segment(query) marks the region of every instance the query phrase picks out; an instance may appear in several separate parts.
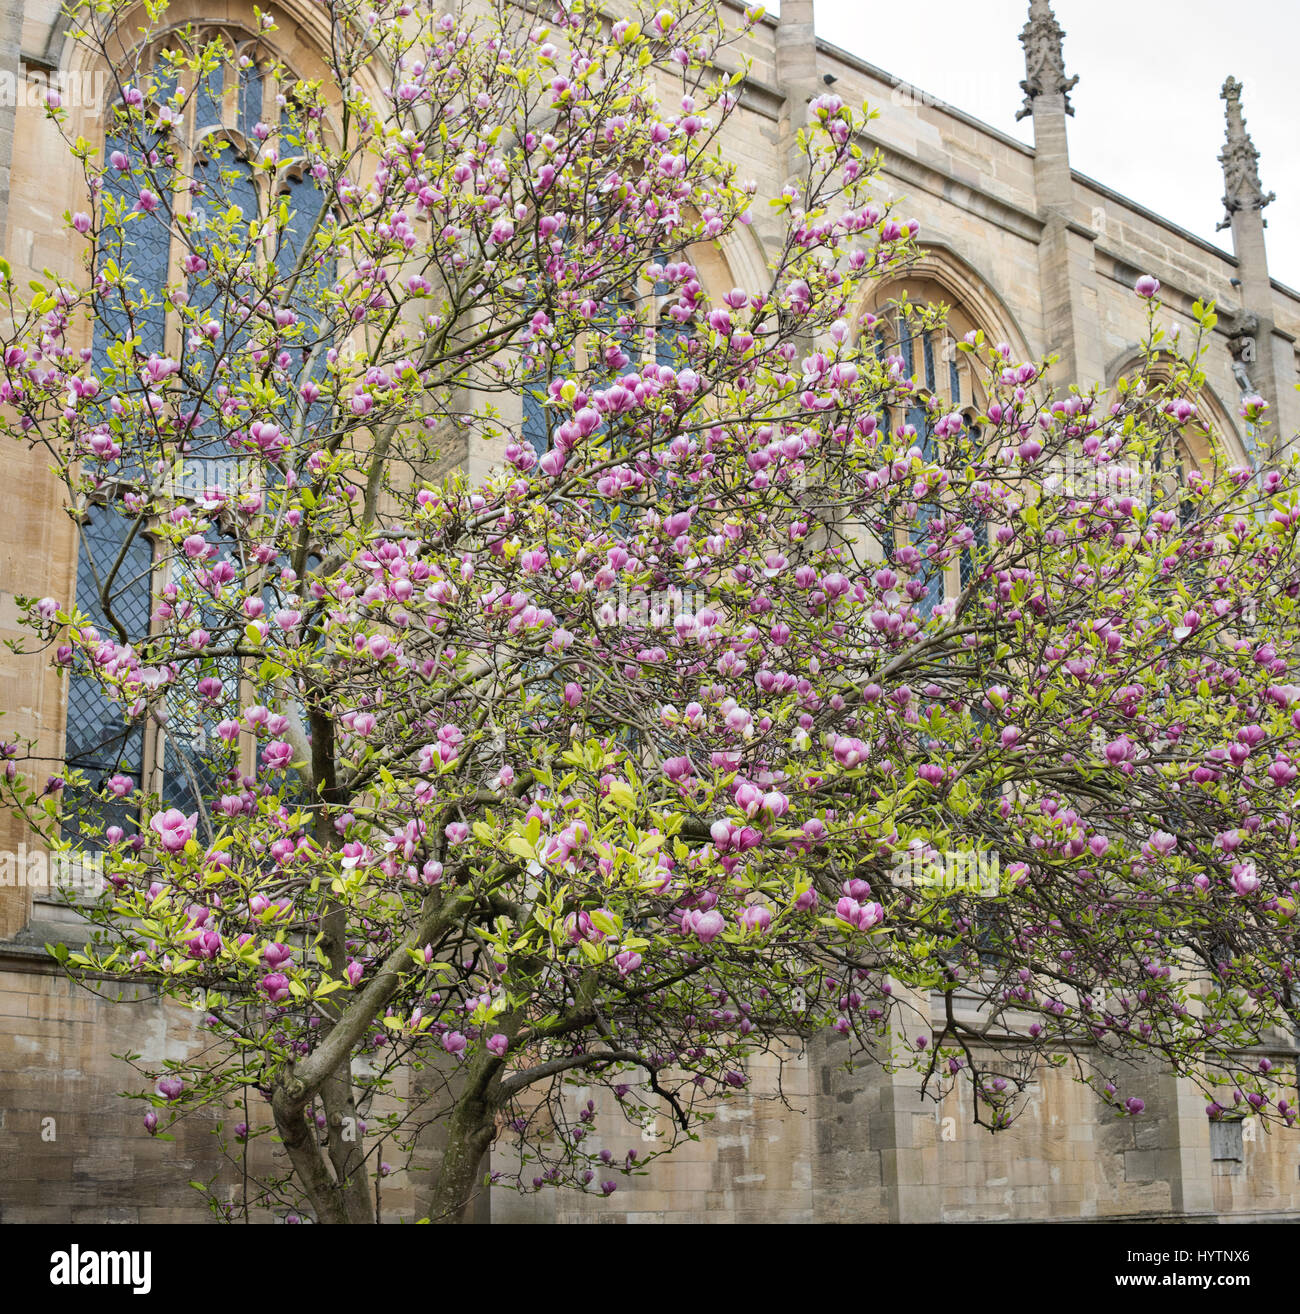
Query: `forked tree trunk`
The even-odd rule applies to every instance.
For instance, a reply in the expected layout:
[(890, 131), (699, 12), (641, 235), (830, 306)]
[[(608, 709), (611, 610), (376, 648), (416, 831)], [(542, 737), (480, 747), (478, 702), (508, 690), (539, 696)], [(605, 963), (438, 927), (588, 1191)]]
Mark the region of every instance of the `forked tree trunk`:
[(486, 1188), (483, 1183), (483, 1162), (494, 1138), (495, 1122), (491, 1109), (483, 1100), (469, 1099), (457, 1104), (447, 1124), (447, 1141), (431, 1203), (429, 1222), (436, 1224), (452, 1224), (472, 1222), (475, 1203)]

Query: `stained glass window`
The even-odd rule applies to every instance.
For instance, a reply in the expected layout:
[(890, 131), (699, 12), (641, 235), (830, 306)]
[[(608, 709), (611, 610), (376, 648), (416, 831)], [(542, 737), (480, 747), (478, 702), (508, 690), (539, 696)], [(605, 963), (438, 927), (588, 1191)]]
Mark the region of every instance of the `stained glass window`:
[[(281, 276), (294, 269), (321, 212), (323, 199), (313, 179), (287, 157), (274, 181), (256, 173), (246, 151), (257, 149), (262, 114), (279, 112), (267, 93), (264, 61), (253, 45), (227, 41), (226, 59), (202, 76), (183, 125), (172, 132), (171, 143), (187, 139), (194, 150), (192, 209), (196, 214), (195, 245), (202, 250), (205, 230), (228, 216), (232, 238), (247, 240), (247, 224), (283, 201), (290, 215), (273, 260)], [(134, 333), (136, 353), (182, 355), (184, 345), (167, 339), (166, 312), (160, 291), (169, 281), (182, 239), (174, 235), (167, 149), (160, 149), (146, 179), (113, 163), (117, 151), (139, 162), (141, 142), (132, 143), (110, 121), (105, 141), (104, 206), (128, 218), (111, 226), (97, 256), (101, 270), (111, 260), (128, 275), (124, 291), (108, 288), (92, 345), (93, 368), (107, 384), (105, 402), (123, 381), (112, 374), (109, 347)], [(120, 705), (105, 696), (92, 678), (75, 672), (70, 678), (65, 745), (66, 762), (86, 774), (89, 784), (79, 799), (69, 790), (65, 832), (90, 848), (107, 825), (129, 826), (139, 820), (129, 805), (89, 797), (114, 773), (146, 788), (144, 727), (126, 725)], [(100, 585), (118, 560), (109, 606), (132, 642), (144, 637), (150, 624), (153, 560), (151, 540), (114, 505), (94, 505), (82, 525), (76, 587), (78, 604), (106, 636), (119, 637), (101, 608)], [(203, 707), (177, 690), (167, 699), (168, 724), (155, 748), (164, 805), (194, 811), (196, 793), (210, 799), (223, 785), (206, 764), (215, 722), (230, 713), (238, 696), (239, 668), (233, 659), (190, 674), (220, 676), (227, 692), (219, 708)], [(224, 326), (213, 355), (187, 355), (191, 378), (214, 369), (241, 349), (248, 336), (239, 307), (231, 307), (219, 291), (192, 277), (190, 307)], [(234, 462), (215, 409), (206, 406), (198, 415), (186, 461), (203, 461), (204, 476), (192, 492), (209, 482), (212, 462)], [(309, 256), (290, 304), (301, 313), (335, 277), (335, 261), (326, 248)], [(325, 374), (323, 343), (328, 346), (327, 325), (312, 323), (293, 347), (315, 374)], [(165, 98), (178, 83), (165, 50), (159, 50), (151, 74)], [(119, 473), (140, 472), (145, 455), (139, 435), (120, 463)], [(308, 429), (328, 423), (328, 407), (318, 402), (307, 414)], [(152, 213), (139, 207), (141, 186), (148, 186), (159, 200)], [(235, 551), (233, 540), (222, 539), (223, 551)], [(296, 145), (287, 132), (280, 146)]]
[[(915, 430), (913, 442), (927, 462), (937, 459), (938, 449), (931, 425), (930, 400), (937, 396), (945, 407), (958, 407), (962, 399), (962, 385), (954, 338), (945, 330), (921, 328), (900, 311), (878, 319), (872, 333), (875, 354), (882, 365), (889, 354), (901, 358), (904, 375), (916, 379), (917, 394), (911, 404), (905, 406), (900, 417), (898, 411), (882, 404), (877, 417), (882, 430), (889, 433), (899, 420)], [(921, 576), (927, 589), (915, 606), (922, 617), (929, 617), (945, 597), (945, 567), (926, 561)], [(925, 554), (930, 540), (930, 524), (936, 513), (935, 505), (920, 502), (915, 520), (905, 528), (908, 542)], [(962, 551), (957, 572), (963, 585), (972, 578), (980, 548), (987, 545), (987, 532), (982, 522), (972, 526), (976, 536), (976, 548)], [(896, 545), (886, 526), (880, 537), (886, 561), (894, 561)]]

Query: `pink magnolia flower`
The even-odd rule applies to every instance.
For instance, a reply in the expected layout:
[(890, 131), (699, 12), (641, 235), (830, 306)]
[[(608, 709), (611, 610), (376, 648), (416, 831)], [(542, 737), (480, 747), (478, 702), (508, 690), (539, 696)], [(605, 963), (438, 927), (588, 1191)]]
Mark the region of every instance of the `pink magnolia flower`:
[(726, 923), (723, 914), (714, 909), (703, 913), (694, 918), (690, 929), (702, 943), (708, 944), (725, 930)]
[(861, 904), (856, 900), (846, 896), (838, 901), (836, 908), (837, 919), (860, 931), (869, 931), (883, 919), (884, 913), (882, 905), (876, 902)]
[(266, 767), (271, 770), (278, 770), (287, 767), (293, 759), (293, 750), (291, 745), (283, 740), (271, 740), (265, 747), (263, 751), (263, 761)]
[(1236, 894), (1243, 897), (1252, 893), (1258, 889), (1260, 882), (1256, 867), (1253, 862), (1234, 864), (1232, 870), (1231, 883)]
[(869, 754), (866, 745), (859, 739), (841, 736), (836, 739), (832, 752), (837, 762), (842, 766), (850, 769), (867, 761)]
[(565, 931), (571, 943), (576, 944), (583, 940), (590, 941), (602, 939), (601, 934), (594, 926), (588, 913), (584, 911), (577, 911), (566, 916), (564, 924)]
[(1177, 845), (1176, 837), (1166, 832), (1156, 831), (1151, 836), (1147, 843), (1153, 852), (1162, 856), (1166, 856), (1173, 852)]
[(215, 958), (220, 952), (222, 945), (222, 939), (219, 933), (211, 929), (206, 929), (186, 941), (187, 951), (190, 957), (202, 960), (209, 960)]
[(193, 834), (197, 823), (197, 813), (191, 814), (187, 817), (176, 809), (169, 809), (161, 814), (157, 814), (151, 819), (150, 827), (159, 836), (162, 847), (168, 852), (177, 852), (183, 849)]
[(270, 943), (263, 951), (263, 957), (268, 967), (274, 971), (278, 971), (282, 966), (292, 961), (293, 955), (292, 949), (281, 943)]
[(744, 909), (740, 916), (739, 921), (744, 929), (764, 934), (770, 927), (772, 916), (769, 908), (761, 904), (751, 904)]

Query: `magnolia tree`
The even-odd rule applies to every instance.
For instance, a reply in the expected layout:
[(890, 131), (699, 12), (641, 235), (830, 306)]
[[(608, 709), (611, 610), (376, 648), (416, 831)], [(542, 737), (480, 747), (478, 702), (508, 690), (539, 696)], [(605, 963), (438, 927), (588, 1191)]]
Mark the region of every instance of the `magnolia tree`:
[[(917, 226), (870, 199), (874, 162), (860, 146), (863, 115), (829, 94), (810, 103), (797, 176), (771, 204), (780, 233), (763, 285), (710, 294), (692, 256), (749, 221), (753, 195), (719, 149), (744, 67), (711, 5), (685, 0), (616, 20), (577, 0), (551, 12), (329, 0), (329, 79), (307, 83), (276, 67), (279, 98), (241, 138), (185, 139), (190, 103), (241, 62), (228, 45), (172, 43), (147, 66), (112, 42), (125, 5), (103, 0), (76, 17), (120, 81), (106, 148), (68, 141), (87, 186), (85, 210), (66, 217), (83, 244), (85, 274), (5, 290), (3, 421), (15, 441), (44, 450), (78, 521), (111, 504), (122, 535), (84, 554), (79, 598), (25, 601), (33, 650), (110, 702), (124, 744), (147, 731), (173, 778), (49, 768), (33, 743), (6, 743), (5, 797), (52, 845), (102, 850), (107, 888), (77, 905), (93, 925), (84, 947), (52, 950), (86, 984), (137, 982), (194, 1008), (207, 1032), (195, 1056), (147, 1072), (150, 1135), (208, 1104), (226, 1111), (221, 1144), (247, 1175), (243, 1203), (338, 1222), (374, 1222), (378, 1154), (436, 1122), (444, 1145), (430, 1217), (466, 1219), (496, 1140), (517, 1142), (497, 1180), (609, 1194), (646, 1159), (602, 1149), (594, 1101), (573, 1106), (572, 1084), (606, 1087), (633, 1123), (661, 1112), (684, 1137), (719, 1098), (748, 1089), (752, 1059), (832, 1028), (875, 1063), (916, 1068), (932, 1094), (968, 1081), (978, 1121), (1003, 1126), (1038, 1064), (1068, 1065), (1123, 1117), (1142, 1113), (1120, 1065), (1148, 1055), (1205, 1087), (1210, 1111), (1294, 1123), (1294, 1078), (1260, 1058), (1298, 1018), (1294, 975), (1300, 686), (1292, 683), (1300, 570), (1296, 471), (1235, 469), (1217, 449), (1180, 481), (1168, 474), (1203, 380), (1196, 361), (1214, 313), (1178, 342), (1158, 328), (1152, 279), (1146, 363), (1111, 395), (1048, 389), (1043, 368), (974, 333), (960, 345), (985, 399), (974, 422), (929, 396), (860, 308), (874, 283), (907, 267)], [(134, 630), (121, 604), (137, 539), (154, 544), (152, 615)], [(173, 477), (178, 463), (202, 458), (230, 474), (198, 490)], [(934, 606), (933, 580), (964, 557), (963, 585)], [(161, 287), (142, 268), (159, 239), (175, 254)], [(264, 185), (289, 173), (319, 198)]]

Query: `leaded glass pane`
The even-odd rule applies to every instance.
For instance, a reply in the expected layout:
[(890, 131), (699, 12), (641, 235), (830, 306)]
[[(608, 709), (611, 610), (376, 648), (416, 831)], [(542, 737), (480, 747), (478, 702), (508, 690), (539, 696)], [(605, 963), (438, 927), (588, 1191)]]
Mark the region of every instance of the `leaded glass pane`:
[(960, 577), (960, 586), (964, 589), (978, 576), (980, 565), (988, 550), (988, 534), (987, 525), (981, 516), (972, 527), (975, 535), (975, 549), (965, 548), (961, 552), (959, 569)]
[[(923, 568), (922, 578), (926, 584), (926, 592), (916, 605), (921, 616), (928, 617), (943, 600), (944, 591), (942, 570), (928, 561)], [(933, 461), (935, 454), (935, 440), (929, 425), (926, 410), (920, 406), (908, 408), (907, 423), (916, 429), (918, 446), (925, 461)], [(930, 532), (929, 525), (935, 514), (935, 507), (929, 501), (918, 504), (916, 521), (909, 534), (912, 544), (924, 554), (929, 546)]]
[(914, 340), (909, 328), (900, 317), (898, 325), (899, 350), (904, 362), (904, 370), (907, 376), (911, 376), (915, 370)]
[[(100, 268), (110, 259), (121, 268), (129, 280), (125, 287), (108, 288), (102, 300), (92, 350), (93, 369), (102, 376), (109, 367), (108, 349), (114, 340), (129, 336), (133, 319), (141, 353), (162, 352), (166, 312), (159, 292), (167, 280), (170, 246), (170, 198), (128, 170), (119, 170), (110, 162), (117, 153), (133, 159), (131, 142), (125, 136), (110, 134), (105, 143), (106, 166), (103, 191), (123, 208), (123, 221), (119, 231), (109, 232), (97, 255)], [(139, 208), (142, 187), (146, 187), (158, 197), (159, 207), (150, 214)], [(131, 304), (130, 310), (124, 302), (124, 296)]]
[(222, 107), (225, 67), (224, 63), (207, 73), (200, 84), (195, 99), (195, 128), (200, 133), (205, 129), (221, 126), (223, 122)]
[[(69, 790), (65, 800), (65, 837), (79, 838), (83, 846), (95, 847), (97, 838), (85, 831), (115, 824), (124, 826), (135, 817), (134, 810), (122, 802), (98, 803), (88, 797), (108, 777), (119, 772), (139, 786), (143, 767), (143, 732), (140, 725), (127, 725), (121, 704), (107, 697), (93, 678), (79, 670), (70, 674), (64, 756), (69, 767), (81, 769), (91, 782), (87, 791)], [(109, 609), (131, 640), (138, 640), (148, 632), (151, 601), (151, 541), (138, 531), (127, 545), (126, 541), (134, 523), (112, 506), (93, 505), (81, 526), (76, 585), (77, 606), (106, 639), (119, 637), (102, 603), (101, 588), (107, 585)]]
[(254, 127), (261, 119), (263, 110), (264, 81), (260, 70), (254, 65), (240, 70), (238, 93), (238, 127), (245, 136), (251, 135)]
[(549, 427), (543, 403), (535, 394), (543, 391), (549, 381), (543, 373), (535, 372), (525, 382), (522, 395), (523, 414), (522, 435), (540, 457), (547, 449), (549, 440)]
[[(197, 797), (209, 807), (219, 794), (224, 777), (213, 765), (223, 757), (215, 728), (222, 719), (239, 715), (239, 666), (236, 658), (204, 659), (202, 666), (188, 665), (180, 681), (168, 689), (167, 706), (168, 719), (162, 739), (163, 780), (161, 793), (164, 808), (176, 808), (188, 814), (198, 810)], [(193, 692), (203, 676), (214, 676), (223, 680), (224, 689), (215, 707), (200, 704)], [(234, 538), (211, 529), (204, 537), (220, 549), (218, 559), (234, 556), (237, 550)], [(215, 629), (220, 620), (210, 608), (201, 609), (194, 626)]]

